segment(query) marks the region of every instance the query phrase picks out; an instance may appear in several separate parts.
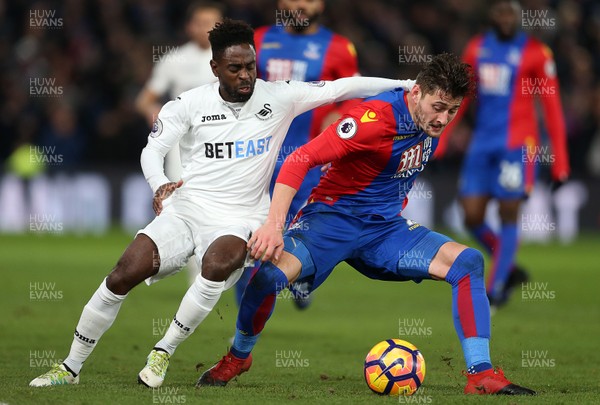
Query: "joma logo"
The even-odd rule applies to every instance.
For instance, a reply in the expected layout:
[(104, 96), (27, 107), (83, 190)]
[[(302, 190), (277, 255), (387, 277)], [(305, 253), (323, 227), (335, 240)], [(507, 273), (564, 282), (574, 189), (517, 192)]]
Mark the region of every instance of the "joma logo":
[(210, 115), (202, 116), (202, 118), (201, 122), (212, 121), (225, 120), (226, 118), (225, 114), (214, 114)]

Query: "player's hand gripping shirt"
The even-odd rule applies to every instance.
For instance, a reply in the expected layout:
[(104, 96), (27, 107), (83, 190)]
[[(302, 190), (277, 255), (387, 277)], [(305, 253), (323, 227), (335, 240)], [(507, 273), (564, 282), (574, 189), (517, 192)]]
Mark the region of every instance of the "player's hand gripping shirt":
[(317, 165), (332, 162), (331, 166), (311, 195), (309, 202), (324, 202), (352, 215), (377, 215), (388, 218), (399, 215), (407, 200), (407, 196), (417, 176), (425, 167), (437, 145), (437, 139), (430, 137), (417, 127), (410, 115), (404, 95), (404, 90), (396, 90), (386, 92), (369, 99), (352, 109), (336, 123), (327, 128), (322, 134), (292, 154), (285, 162), (277, 181), (297, 189), (307, 171)]
[(160, 112), (148, 139), (148, 144), (143, 150), (141, 160), (143, 172), (153, 191), (169, 180), (164, 176), (163, 164), (164, 155), (179, 141), (183, 170), (182, 179), (184, 183), (179, 192), (216, 215), (241, 216), (248, 212), (267, 213), (269, 205), (268, 185), (273, 172), (279, 149), (294, 117), (317, 106), (341, 100), (374, 95), (382, 91), (409, 84), (402, 81), (374, 78), (356, 78), (342, 79), (331, 82), (306, 83), (296, 82), (267, 82), (257, 79), (252, 98), (239, 106), (226, 102), (219, 96), (219, 83), (205, 85), (183, 93), (176, 99), (166, 104)]

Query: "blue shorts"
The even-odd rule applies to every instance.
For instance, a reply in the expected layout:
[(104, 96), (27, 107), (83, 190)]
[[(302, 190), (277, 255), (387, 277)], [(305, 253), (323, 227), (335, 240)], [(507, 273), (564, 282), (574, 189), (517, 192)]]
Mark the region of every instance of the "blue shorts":
[(382, 217), (374, 215), (359, 217), (347, 214), (323, 203), (311, 203), (305, 207), (296, 221), (284, 234), (285, 251), (294, 254), (294, 248), (300, 241), (306, 248), (315, 266), (303, 266), (298, 282), (308, 282), (314, 291), (329, 276), (337, 264), (344, 261), (364, 275), (372, 279), (394, 281), (405, 281), (412, 280), (416, 282), (430, 278), (428, 271), (429, 265), (441, 246), (452, 240), (400, 216), (387, 220)]
[(525, 165), (522, 148), (509, 150), (505, 149), (492, 151), (469, 151), (466, 155), (462, 167), (459, 186), (459, 194), (464, 197), (475, 196), (488, 196), (498, 199), (520, 199), (530, 192), (533, 184), (535, 167), (531, 165)]

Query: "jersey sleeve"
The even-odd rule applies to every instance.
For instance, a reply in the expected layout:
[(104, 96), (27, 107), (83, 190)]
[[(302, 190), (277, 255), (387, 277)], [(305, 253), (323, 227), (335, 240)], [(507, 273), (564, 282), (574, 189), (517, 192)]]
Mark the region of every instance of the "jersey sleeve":
[(148, 143), (142, 152), (141, 161), (142, 170), (150, 186), (154, 192), (163, 184), (170, 182), (164, 173), (164, 157), (169, 150), (188, 132), (190, 125), (190, 119), (185, 102), (179, 97), (169, 102), (161, 109), (150, 133), (148, 137)]
[(534, 70), (534, 75), (547, 89), (542, 97), (539, 97), (543, 110), (545, 121), (545, 126), (547, 130), (552, 150), (555, 160), (551, 168), (552, 177), (556, 180), (563, 180), (568, 177), (570, 170), (567, 148), (566, 128), (563, 111), (560, 98), (559, 83), (556, 74), (556, 69), (555, 64), (551, 50), (545, 45), (536, 41), (536, 46), (532, 51), (535, 59)]
[(384, 91), (392, 90), (396, 88), (409, 86), (412, 81), (397, 80), (368, 77), (350, 77), (331, 81), (309, 82), (309, 83), (293, 81), (287, 82), (289, 86), (287, 90), (290, 94), (294, 105), (293, 110), (295, 116), (322, 105), (355, 98), (362, 98), (374, 96)]
[(376, 110), (368, 103), (361, 103), (330, 126), (318, 136), (292, 153), (285, 161), (277, 178), (277, 182), (298, 189), (307, 173), (313, 167), (341, 159), (346, 156), (364, 151), (371, 151), (378, 148), (383, 138), (381, 134), (385, 129), (387, 124), (385, 120), (361, 122), (361, 117), (369, 110)]
[(151, 76), (146, 85), (147, 89), (160, 96), (166, 94), (170, 87), (172, 83), (171, 75), (173, 71), (169, 66), (169, 57), (164, 59), (156, 64), (152, 71)]

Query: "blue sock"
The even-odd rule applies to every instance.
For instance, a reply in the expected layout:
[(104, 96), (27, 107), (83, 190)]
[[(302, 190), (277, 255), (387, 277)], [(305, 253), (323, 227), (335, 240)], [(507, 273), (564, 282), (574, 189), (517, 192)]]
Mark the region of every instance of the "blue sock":
[(488, 254), (492, 254), (496, 248), (497, 244), (497, 236), (491, 228), (484, 222), (477, 227), (470, 229), (469, 230), (474, 238), (478, 241), (481, 246), (485, 248), (485, 249)]
[(238, 281), (235, 286), (236, 300), (238, 307), (241, 305), (242, 297), (246, 287), (249, 283), (252, 276), (258, 268), (261, 263), (257, 261), (256, 267), (245, 267), (242, 273), (242, 275)]
[(276, 266), (270, 262), (264, 262), (252, 278), (245, 291), (239, 310), (237, 321), (237, 330), (231, 350), (232, 354), (239, 358), (247, 358), (255, 344), (261, 331), (270, 317), (274, 308), (276, 295), (289, 284), (286, 275)]
[(517, 231), (517, 225), (513, 223), (511, 224), (503, 224), (501, 230), (498, 246), (494, 256), (493, 270), (490, 281), (488, 284), (488, 292), (492, 297), (500, 298), (513, 266), (513, 264), (518, 244)]
[(230, 351), (235, 356), (243, 359), (247, 358), (255, 345), (257, 341), (260, 334), (252, 336), (245, 335), (241, 334), (238, 329), (235, 334), (234, 341), (233, 345)]
[(489, 342), (489, 338), (472, 337), (464, 339), (461, 343), (462, 346), (468, 373), (473, 374), (493, 368), (490, 359)]
[(453, 313), (455, 328), (463, 349), (466, 364), (469, 371), (479, 372), (492, 367), (489, 353), (489, 341), (491, 329), (490, 320), (489, 302), (486, 296), (483, 277), (483, 256), (478, 250), (468, 248), (459, 254), (451, 266), (446, 276), (446, 280), (452, 287)]

